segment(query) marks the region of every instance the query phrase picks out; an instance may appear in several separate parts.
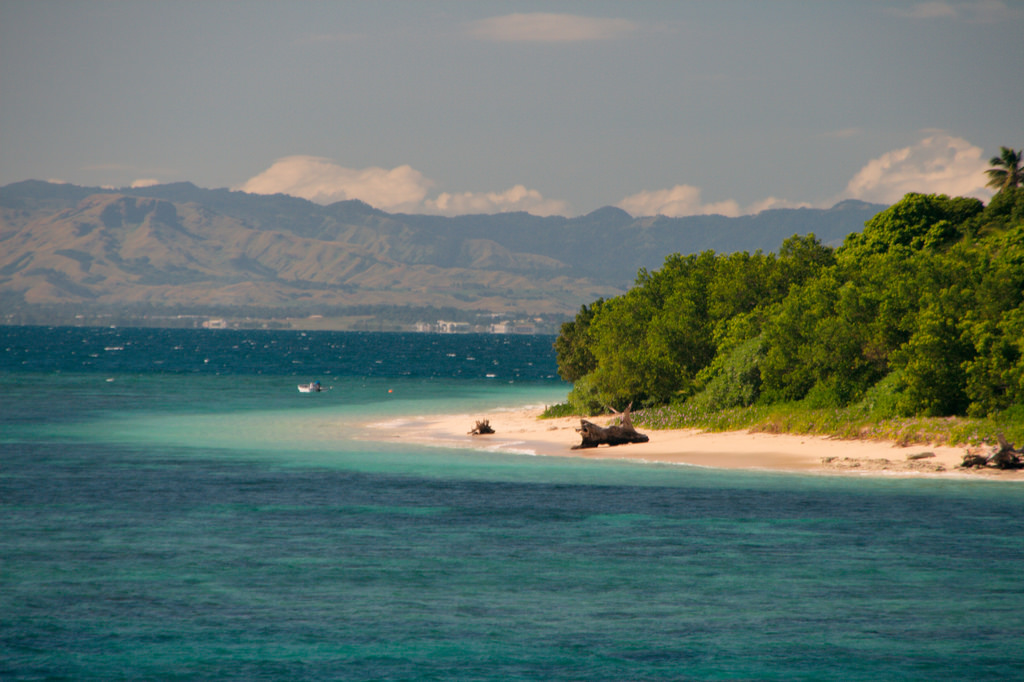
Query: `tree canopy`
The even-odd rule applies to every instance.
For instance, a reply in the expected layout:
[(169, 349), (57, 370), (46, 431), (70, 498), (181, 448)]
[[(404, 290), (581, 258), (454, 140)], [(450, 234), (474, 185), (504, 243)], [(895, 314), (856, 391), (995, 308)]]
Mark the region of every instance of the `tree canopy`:
[(658, 271), (641, 270), (627, 294), (583, 307), (575, 320), (565, 324), (555, 345), (562, 377), (574, 382), (569, 402), (580, 411), (685, 402), (709, 410), (748, 405), (799, 401), (813, 407), (841, 407), (869, 400), (881, 416), (918, 415), (986, 415), (1024, 407), (1024, 188), (1006, 187), (986, 206), (976, 199), (911, 193), (866, 223), (863, 231), (849, 236), (838, 250), (823, 245), (812, 235), (788, 239), (777, 254), (753, 253), (670, 255)]

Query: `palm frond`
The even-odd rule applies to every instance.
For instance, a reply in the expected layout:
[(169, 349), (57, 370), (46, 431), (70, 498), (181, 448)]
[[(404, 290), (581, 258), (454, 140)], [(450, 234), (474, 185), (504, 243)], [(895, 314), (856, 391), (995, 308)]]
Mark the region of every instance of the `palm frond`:
[(1000, 155), (991, 158), (989, 164), (994, 167), (985, 171), (990, 179), (985, 185), (1000, 190), (1018, 187), (1024, 180), (1024, 172), (1021, 168), (1021, 164), (1023, 153), (1007, 147), (1000, 147)]

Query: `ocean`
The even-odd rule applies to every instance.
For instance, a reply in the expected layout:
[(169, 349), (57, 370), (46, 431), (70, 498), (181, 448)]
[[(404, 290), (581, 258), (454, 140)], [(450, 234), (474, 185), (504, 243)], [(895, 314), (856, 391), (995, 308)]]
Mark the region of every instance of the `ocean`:
[[(372, 425), (412, 416), (558, 403), (569, 389), (557, 376), (551, 337), (272, 331), (0, 327), (0, 680), (1021, 680), (1024, 673), (1024, 486), (980, 479), (827, 476), (750, 472), (427, 446), (374, 438)], [(299, 394), (297, 384), (317, 380), (322, 393)]]

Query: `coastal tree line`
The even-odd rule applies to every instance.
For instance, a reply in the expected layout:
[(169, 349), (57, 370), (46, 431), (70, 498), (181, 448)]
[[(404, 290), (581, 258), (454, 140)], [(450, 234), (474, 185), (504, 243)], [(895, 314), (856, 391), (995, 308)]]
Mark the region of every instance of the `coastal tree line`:
[(563, 324), (555, 345), (560, 375), (574, 384), (568, 406), (577, 413), (672, 404), (708, 411), (744, 406), (795, 403), (815, 409), (862, 404), (873, 417), (1017, 414), (1024, 420), (1024, 201), (1020, 153), (1003, 147), (1002, 156), (993, 158), (989, 184), (999, 190), (987, 205), (974, 198), (911, 194), (867, 222), (861, 232), (849, 235), (839, 248), (828, 247), (811, 235), (790, 237), (777, 252), (671, 254), (658, 271), (641, 270), (628, 293), (582, 306), (574, 320)]

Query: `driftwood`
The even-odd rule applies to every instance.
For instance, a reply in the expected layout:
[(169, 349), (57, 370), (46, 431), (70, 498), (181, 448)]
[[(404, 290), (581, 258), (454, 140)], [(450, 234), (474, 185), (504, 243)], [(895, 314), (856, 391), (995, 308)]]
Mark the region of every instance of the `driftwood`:
[(1024, 451), (1014, 449), (1013, 445), (1007, 442), (1003, 434), (997, 434), (998, 445), (992, 449), (989, 455), (967, 453), (964, 457), (960, 466), (964, 468), (991, 467), (999, 469), (1017, 469), (1024, 468)]
[(973, 468), (986, 466), (987, 458), (985, 455), (981, 455), (968, 452), (964, 455), (960, 466), (963, 468)]
[(602, 427), (586, 420), (581, 418), (581, 426), (576, 430), (581, 434), (582, 442), (578, 445), (572, 447), (573, 450), (580, 449), (594, 448), (604, 444), (611, 446), (624, 444), (648, 442), (650, 437), (636, 431), (631, 422), (630, 413), (631, 403), (622, 414), (618, 424), (613, 424), (606, 427)]
[(495, 433), (494, 429), (489, 425), (489, 420), (486, 419), (481, 421), (477, 421), (475, 427), (467, 434), (472, 435), (491, 434)]
[(993, 466), (1000, 469), (1016, 469), (1023, 467), (1021, 457), (1023, 453), (1019, 450), (1015, 450), (1012, 444), (1008, 443), (1002, 434), (997, 435), (999, 445), (994, 450), (986, 463), (987, 466)]

